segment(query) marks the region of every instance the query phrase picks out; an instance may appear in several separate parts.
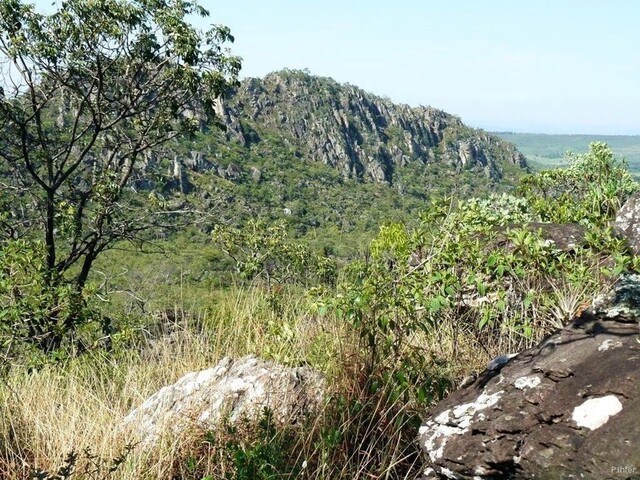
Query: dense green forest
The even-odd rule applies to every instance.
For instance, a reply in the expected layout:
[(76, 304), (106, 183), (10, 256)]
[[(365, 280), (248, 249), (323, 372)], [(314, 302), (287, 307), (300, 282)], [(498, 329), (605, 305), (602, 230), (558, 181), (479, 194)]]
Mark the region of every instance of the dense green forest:
[[(320, 479), (413, 478), (421, 472), (423, 459), (414, 439), (425, 411), (495, 356), (525, 349), (573, 318), (584, 302), (623, 272), (638, 271), (639, 261), (613, 233), (610, 222), (626, 199), (640, 187), (606, 144), (594, 142), (566, 168), (532, 172), (520, 151), (492, 134), (467, 127), (459, 118), (433, 108), (397, 105), (355, 87), (290, 69), (239, 83), (240, 61), (225, 49), (233, 38), (225, 26), (203, 33), (190, 26), (189, 16), (208, 14), (192, 2), (103, 1), (67, 0), (53, 15), (43, 15), (17, 0), (0, 0), (0, 53), (22, 82), (4, 81), (0, 99), (0, 478), (23, 479)], [(120, 428), (128, 412), (158, 390), (190, 372), (209, 368), (224, 358), (251, 354), (290, 367), (311, 367), (327, 381), (322, 406), (296, 424), (274, 422), (268, 410), (257, 420), (163, 432), (155, 448), (145, 448), (134, 434)], [(579, 243), (563, 248), (546, 238), (541, 224), (584, 231)]]
[(617, 157), (625, 159), (634, 174), (640, 174), (640, 135), (590, 135), (568, 134), (540, 134), (505, 132), (495, 132), (496, 135), (513, 144), (525, 155), (534, 168), (546, 168), (567, 164), (566, 152), (581, 153), (586, 153), (589, 144), (593, 142), (602, 142), (607, 143)]

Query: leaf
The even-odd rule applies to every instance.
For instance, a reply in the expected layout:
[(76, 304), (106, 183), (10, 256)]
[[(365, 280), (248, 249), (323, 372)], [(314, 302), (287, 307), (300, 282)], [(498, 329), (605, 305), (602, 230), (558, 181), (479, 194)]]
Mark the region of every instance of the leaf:
[(441, 307), (441, 303), (438, 297), (433, 297), (430, 302), (429, 311), (431, 314), (435, 314), (439, 311)]

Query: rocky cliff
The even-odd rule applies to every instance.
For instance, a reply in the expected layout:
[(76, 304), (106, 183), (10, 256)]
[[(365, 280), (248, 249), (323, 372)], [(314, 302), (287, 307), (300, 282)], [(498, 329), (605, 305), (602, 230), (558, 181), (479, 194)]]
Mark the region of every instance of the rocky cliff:
[(207, 122), (204, 115), (196, 106), (188, 114), (201, 130), (194, 138), (182, 139), (147, 161), (147, 167), (135, 185), (145, 189), (155, 188), (169, 197), (179, 191), (177, 201), (182, 202), (184, 193), (197, 203), (197, 209), (215, 213), (222, 222), (240, 224), (247, 218), (284, 218), (300, 235), (312, 230), (317, 237), (353, 234), (354, 238), (346, 243), (356, 245), (364, 232), (376, 232), (380, 224), (391, 222), (415, 222), (430, 198), (445, 196), (463, 197), (510, 190), (528, 169), (525, 158), (510, 144), (488, 133), (465, 126), (459, 118), (434, 108), (399, 105), (350, 85), (298, 71), (287, 70), (270, 74), (262, 79), (248, 78), (216, 104), (216, 121), (227, 127), (224, 132)]
[(234, 138), (246, 146), (260, 142), (265, 134), (276, 132), (290, 146), (296, 149), (301, 157), (308, 158), (339, 169), (345, 177), (368, 181), (393, 183), (396, 170), (411, 164), (431, 164), (440, 162), (453, 167), (458, 171), (465, 169), (481, 171), (492, 180), (502, 180), (505, 165), (527, 169), (525, 157), (513, 145), (483, 131), (469, 128), (457, 117), (431, 107), (412, 107), (393, 103), (389, 100), (368, 93), (352, 85), (340, 84), (329, 78), (315, 77), (300, 71), (285, 70), (267, 75), (264, 79), (251, 78), (246, 80), (219, 105), (218, 114), (225, 120), (228, 138)]

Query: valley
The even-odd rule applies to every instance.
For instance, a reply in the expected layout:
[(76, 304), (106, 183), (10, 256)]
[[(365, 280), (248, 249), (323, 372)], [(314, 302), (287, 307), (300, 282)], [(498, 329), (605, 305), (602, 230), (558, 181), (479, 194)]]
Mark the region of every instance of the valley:
[(566, 165), (567, 161), (565, 155), (566, 151), (578, 154), (585, 153), (588, 149), (588, 145), (593, 142), (603, 142), (609, 145), (614, 153), (618, 158), (625, 159), (631, 171), (635, 174), (640, 174), (640, 135), (589, 135), (541, 134), (502, 132), (493, 132), (499, 137), (514, 144), (525, 156), (533, 168), (546, 168)]

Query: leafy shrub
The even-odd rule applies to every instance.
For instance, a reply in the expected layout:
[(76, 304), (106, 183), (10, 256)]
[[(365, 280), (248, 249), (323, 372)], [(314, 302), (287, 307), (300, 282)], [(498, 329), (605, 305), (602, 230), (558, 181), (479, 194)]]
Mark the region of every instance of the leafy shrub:
[(107, 327), (106, 321), (90, 304), (89, 300), (94, 292), (89, 284), (80, 293), (62, 279), (51, 280), (49, 276), (57, 274), (46, 268), (44, 245), (24, 240), (8, 240), (0, 245), (0, 336), (5, 346), (11, 346), (14, 341), (31, 346), (44, 353), (51, 353), (61, 347), (64, 339), (73, 341), (75, 336), (82, 328), (91, 323), (103, 323), (102, 327)]
[(305, 285), (321, 283), (328, 284), (334, 284), (336, 276), (336, 266), (334, 261), (327, 257), (317, 254), (304, 244), (289, 241), (284, 222), (268, 223), (263, 220), (252, 220), (243, 228), (237, 228), (220, 225), (216, 225), (212, 233), (214, 239), (223, 251), (229, 255), (235, 262), (238, 273), (248, 280), (261, 279), (266, 282), (269, 289), (275, 284), (298, 284)]
[[(368, 369), (374, 385), (387, 385), (398, 395), (408, 396), (407, 388), (412, 385), (415, 401), (429, 401), (443, 395), (448, 385), (431, 382), (434, 363), (426, 345), (444, 331), (453, 332), (449, 341), (457, 343), (458, 333), (467, 333), (478, 343), (474, 348), (495, 354), (516, 351), (531, 345), (558, 325), (571, 319), (581, 304), (600, 290), (602, 285), (624, 271), (638, 269), (640, 261), (629, 255), (623, 242), (614, 236), (609, 221), (629, 194), (638, 189), (623, 165), (614, 160), (609, 149), (604, 144), (592, 144), (589, 154), (575, 157), (570, 169), (537, 173), (525, 178), (515, 195), (494, 195), (484, 199), (434, 201), (423, 214), (421, 225), (413, 230), (399, 224), (382, 226), (379, 235), (371, 244), (372, 257), (349, 265), (332, 306), (357, 329), (368, 357)], [(562, 251), (543, 239), (535, 229), (526, 226), (531, 222), (577, 222), (589, 227), (583, 244), (572, 251)]]
[(570, 166), (565, 169), (555, 169), (542, 171), (524, 178), (518, 190), (533, 212), (544, 222), (565, 223), (574, 222), (590, 226), (603, 227), (606, 222), (612, 218), (628, 196), (640, 188), (628, 171), (625, 163), (615, 159), (609, 147), (603, 143), (595, 142), (590, 145), (588, 153), (581, 155), (569, 155)]

